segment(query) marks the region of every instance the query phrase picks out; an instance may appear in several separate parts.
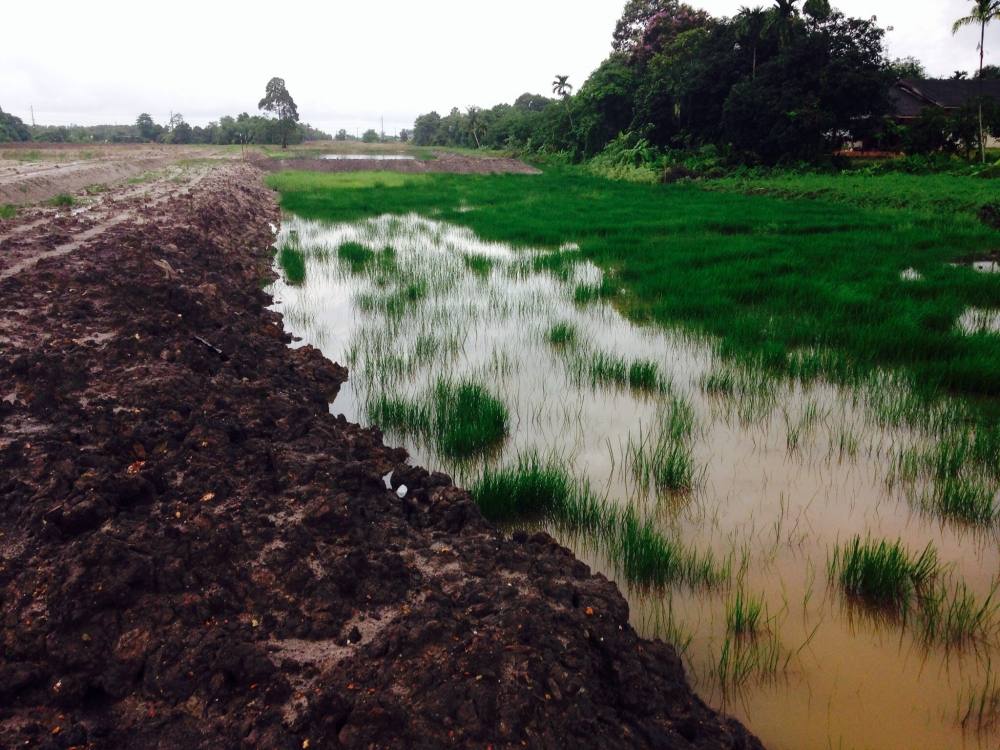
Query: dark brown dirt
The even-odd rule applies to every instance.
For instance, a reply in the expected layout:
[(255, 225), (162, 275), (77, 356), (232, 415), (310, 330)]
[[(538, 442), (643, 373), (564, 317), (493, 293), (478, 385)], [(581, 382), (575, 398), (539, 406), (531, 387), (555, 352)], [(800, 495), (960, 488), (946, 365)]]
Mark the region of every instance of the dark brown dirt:
[[(716, 715), (690, 692), (676, 654), (665, 644), (640, 640), (628, 625), (627, 607), (617, 589), (543, 534), (504, 536), (485, 523), (467, 495), (447, 478), (405, 465), (405, 451), (384, 447), (380, 434), (331, 416), (327, 405), (347, 373), (308, 346), (293, 350), (260, 285), (269, 275), (270, 222), (278, 219), (275, 203), (252, 166), (228, 165), (215, 170), (188, 194), (171, 197), (141, 224), (128, 219), (61, 258), (46, 258), (0, 282), (0, 748), (322, 748), (559, 747), (760, 748), (740, 725)], [(388, 471), (411, 489), (402, 501), (382, 481)]]
[(387, 171), (407, 173), (506, 174), (540, 174), (539, 170), (517, 159), (500, 157), (478, 156), (469, 156), (442, 151), (435, 154), (436, 158), (428, 160), (383, 160), (367, 159), (345, 160), (330, 160), (306, 158), (268, 159), (260, 158), (257, 163), (266, 171), (298, 170), (328, 172), (358, 172)]

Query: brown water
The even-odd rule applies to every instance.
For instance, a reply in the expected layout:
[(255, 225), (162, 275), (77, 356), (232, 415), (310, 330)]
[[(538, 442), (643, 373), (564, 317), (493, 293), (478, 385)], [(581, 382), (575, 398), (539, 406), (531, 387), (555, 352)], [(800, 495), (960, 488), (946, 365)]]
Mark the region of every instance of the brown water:
[[(576, 304), (573, 293), (580, 284), (599, 284), (602, 271), (577, 257), (562, 274), (532, 271), (532, 259), (546, 252), (481, 241), (469, 230), (412, 216), (379, 218), (336, 226), (287, 216), (278, 240), (297, 242), (307, 253), (307, 282), (298, 288), (277, 281), (273, 290), (289, 330), (351, 368), (351, 378), (331, 409), (366, 424), (366, 403), (376, 393), (419, 397), (440, 374), (475, 378), (504, 401), (511, 413), (511, 434), (493, 463), (510, 463), (528, 449), (557, 458), (613, 502), (638, 507), (690, 547), (731, 561), (731, 583), (720, 590), (632, 589), (590, 540), (551, 530), (591, 566), (618, 581), (631, 606), (633, 624), (644, 636), (668, 639), (682, 650), (694, 686), (707, 701), (739, 717), (772, 749), (849, 748), (1000, 748), (1000, 724), (963, 720), (972, 694), (999, 680), (996, 629), (959, 648), (926, 642), (914, 627), (850, 607), (839, 591), (828, 583), (827, 562), (833, 546), (857, 534), (903, 540), (915, 551), (932, 542), (953, 576), (985, 598), (1000, 579), (1000, 546), (996, 529), (975, 530), (941, 521), (914, 502), (926, 490), (926, 480), (889, 483), (900, 451), (933, 445), (936, 434), (883, 424), (884, 404), (901, 402), (909, 394), (905, 379), (886, 373), (852, 390), (777, 381), (732, 369), (707, 342), (682, 332), (634, 326), (607, 303)], [(554, 323), (571, 323), (580, 333), (577, 350), (653, 360), (697, 416), (693, 452), (701, 480), (690, 494), (665, 496), (638, 485), (629, 468), (630, 448), (657, 429), (662, 398), (582, 382), (546, 334)], [(725, 607), (738, 590), (765, 600), (767, 625), (755, 640), (727, 638)], [(416, 463), (448, 472), (467, 485), (483, 470), (482, 462), (457, 465), (440, 455), (431, 443), (387, 433), (387, 441), (405, 445)], [(390, 272), (353, 268), (335, 252), (345, 241), (358, 242), (378, 252), (391, 245), (396, 255)], [(758, 663), (744, 678), (720, 677), (719, 665), (727, 643)], [(728, 372), (744, 385), (741, 395), (715, 396), (704, 391), (706, 375)], [(425, 292), (410, 305), (387, 312), (381, 299), (415, 283)]]

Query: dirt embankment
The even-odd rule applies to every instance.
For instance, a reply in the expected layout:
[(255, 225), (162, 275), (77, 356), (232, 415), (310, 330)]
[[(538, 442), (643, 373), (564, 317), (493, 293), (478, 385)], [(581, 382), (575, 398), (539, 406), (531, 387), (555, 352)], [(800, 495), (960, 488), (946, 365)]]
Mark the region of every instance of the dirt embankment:
[(435, 158), (427, 160), (409, 159), (352, 159), (348, 160), (303, 158), (273, 159), (260, 159), (257, 164), (269, 171), (296, 170), (334, 172), (387, 171), (418, 174), (425, 173), (488, 174), (540, 174), (539, 170), (517, 159), (501, 157), (481, 156), (469, 156), (442, 151), (435, 154)]
[[(711, 712), (690, 692), (674, 651), (634, 634), (620, 593), (545, 535), (504, 537), (484, 522), (467, 495), (444, 477), (405, 465), (405, 452), (384, 447), (380, 435), (331, 416), (327, 404), (347, 374), (310, 347), (292, 350), (260, 282), (269, 272), (270, 222), (278, 219), (274, 200), (250, 165), (216, 168), (189, 192), (170, 197), (142, 223), (129, 218), (57, 257), (45, 257), (0, 281), (0, 747), (59, 748), (615, 747), (760, 748), (742, 727)], [(388, 471), (410, 489), (402, 499), (382, 481)]]

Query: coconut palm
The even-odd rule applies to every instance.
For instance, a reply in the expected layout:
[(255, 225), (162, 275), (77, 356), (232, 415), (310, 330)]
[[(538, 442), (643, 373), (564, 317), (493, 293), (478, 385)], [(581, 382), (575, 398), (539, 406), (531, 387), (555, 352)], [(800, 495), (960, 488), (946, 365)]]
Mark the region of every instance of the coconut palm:
[(985, 135), (983, 119), (982, 92), (982, 73), (984, 66), (985, 42), (985, 34), (987, 26), (993, 21), (1000, 20), (1000, 0), (973, 0), (973, 8), (970, 14), (955, 21), (953, 28), (953, 35), (966, 26), (979, 26), (981, 33), (978, 49), (980, 57), (979, 76), (980, 85), (979, 108), (979, 124), (980, 146), (982, 161), (986, 162)]
[(574, 127), (573, 123), (572, 114), (569, 107), (569, 98), (574, 87), (568, 83), (569, 75), (565, 76), (557, 74), (552, 84), (552, 90), (554, 94), (562, 97), (569, 116), (570, 128)]

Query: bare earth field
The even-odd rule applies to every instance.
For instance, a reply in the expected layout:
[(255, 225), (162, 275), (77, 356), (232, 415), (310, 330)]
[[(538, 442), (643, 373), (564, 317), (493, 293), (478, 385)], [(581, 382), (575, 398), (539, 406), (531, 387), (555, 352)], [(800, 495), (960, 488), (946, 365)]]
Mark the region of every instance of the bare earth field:
[[(711, 711), (689, 690), (679, 658), (668, 645), (640, 639), (628, 623), (628, 607), (616, 588), (543, 533), (505, 536), (485, 522), (470, 498), (447, 477), (410, 466), (405, 451), (384, 446), (381, 435), (331, 415), (328, 406), (348, 374), (309, 346), (293, 349), (262, 285), (272, 277), (272, 226), (280, 215), (257, 166), (236, 162), (171, 167), (141, 183), (112, 188), (71, 209), (28, 208), (0, 228), (0, 747), (59, 748), (611, 747), (760, 748), (742, 726)], [(55, 179), (49, 172), (47, 190), (71, 192), (80, 174)], [(136, 166), (101, 165), (101, 169), (147, 171), (145, 152), (135, 151)]]
[(209, 147), (191, 147), (148, 144), (134, 145), (94, 145), (21, 143), (0, 145), (0, 204), (27, 204), (44, 200), (61, 193), (72, 193), (91, 186), (112, 184), (192, 158), (225, 158), (225, 150)]

